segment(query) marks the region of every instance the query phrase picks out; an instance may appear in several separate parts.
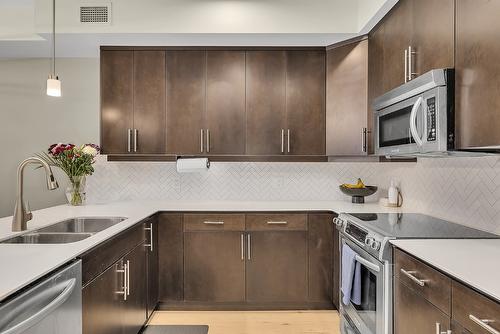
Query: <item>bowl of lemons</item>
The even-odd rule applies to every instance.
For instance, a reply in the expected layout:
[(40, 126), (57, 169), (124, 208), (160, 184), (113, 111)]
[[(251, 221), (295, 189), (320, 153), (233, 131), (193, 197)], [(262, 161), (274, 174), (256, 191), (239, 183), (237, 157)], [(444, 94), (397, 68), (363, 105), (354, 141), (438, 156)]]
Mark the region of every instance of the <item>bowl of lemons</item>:
[(365, 203), (365, 197), (372, 195), (377, 192), (378, 186), (368, 186), (364, 184), (362, 180), (359, 177), (356, 184), (349, 184), (345, 183), (339, 186), (341, 192), (347, 195), (352, 197), (352, 203), (360, 204)]

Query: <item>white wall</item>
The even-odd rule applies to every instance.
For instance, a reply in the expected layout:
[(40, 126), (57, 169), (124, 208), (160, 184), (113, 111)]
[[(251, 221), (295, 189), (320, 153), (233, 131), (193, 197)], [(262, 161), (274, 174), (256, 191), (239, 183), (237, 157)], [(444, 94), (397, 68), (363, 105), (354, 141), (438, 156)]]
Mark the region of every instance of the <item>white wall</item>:
[[(63, 59), (57, 62), (57, 72), (62, 80), (63, 98), (48, 97), (45, 93), (45, 85), (49, 69), (49, 59), (0, 60), (0, 137), (2, 161), (0, 165), (0, 216), (12, 215), (14, 205), (17, 164), (24, 159), (46, 149), (53, 142), (72, 142), (78, 144), (90, 142), (98, 142), (99, 125), (99, 90), (98, 59)], [(42, 171), (28, 167), (25, 171), (27, 176), (25, 186), (27, 198), (34, 209), (64, 202), (65, 177), (59, 173), (55, 174), (61, 185), (60, 189), (50, 192), (46, 188)]]

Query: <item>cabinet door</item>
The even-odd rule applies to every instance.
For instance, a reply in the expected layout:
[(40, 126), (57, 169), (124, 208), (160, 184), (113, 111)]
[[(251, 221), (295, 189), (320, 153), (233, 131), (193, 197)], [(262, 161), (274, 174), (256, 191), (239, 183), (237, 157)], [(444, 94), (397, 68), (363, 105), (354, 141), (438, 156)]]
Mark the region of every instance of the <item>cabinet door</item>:
[(276, 303), (285, 302), (304, 302), (307, 298), (307, 231), (264, 231), (260, 232), (252, 232), (248, 234), (248, 249), (246, 270), (247, 283), (246, 290), (247, 302), (272, 302)]
[(328, 51), (327, 56), (327, 114), (326, 118), (327, 128), (327, 155), (336, 156), (352, 156), (367, 155), (368, 135), (367, 131), (369, 114), (367, 102), (368, 86), (368, 39), (360, 42), (339, 47)]
[(274, 155), (283, 154), (285, 150), (284, 136), (285, 124), (285, 114), (286, 110), (285, 106), (286, 96), (285, 92), (286, 74), (286, 53), (283, 51), (248, 51), (246, 54), (246, 107), (247, 120), (246, 129), (246, 153), (249, 155)]
[(442, 68), (454, 68), (454, 23), (455, 17), (454, 4), (454, 0), (411, 0), (413, 9), (412, 12), (412, 24), (413, 24), (411, 40), (411, 46), (415, 49), (416, 53), (413, 57), (414, 61), (414, 70), (418, 75), (423, 74), (433, 69)]
[(118, 154), (128, 153), (130, 145), (129, 134), (133, 127), (133, 78), (134, 74), (133, 69), (134, 62), (133, 51), (101, 51), (101, 142), (102, 152), (106, 154)]
[(184, 251), (183, 226), (183, 221), (182, 214), (172, 213), (163, 213), (159, 215), (158, 226), (159, 284), (159, 299), (161, 302), (176, 301), (183, 301), (183, 296), (184, 288), (183, 284), (184, 280), (183, 272), (184, 260), (183, 249)]
[(123, 326), (123, 319), (122, 315), (125, 301), (123, 300), (124, 286), (124, 273), (118, 271), (123, 271), (123, 261), (118, 261), (82, 289), (82, 300), (83, 334), (122, 334)]
[(155, 309), (158, 302), (158, 292), (159, 276), (158, 263), (159, 259), (158, 254), (158, 223), (156, 217), (145, 223), (145, 227), (149, 233), (147, 237), (147, 243), (146, 247), (147, 259), (147, 311), (148, 319), (152, 314)]
[(128, 279), (129, 291), (122, 316), (124, 327), (123, 334), (137, 334), (146, 321), (147, 289), (147, 267), (146, 263), (147, 259), (146, 254), (146, 248), (144, 242), (143, 242), (132, 250), (124, 259), (125, 263), (129, 266), (129, 272)]
[(205, 51), (167, 51), (166, 56), (167, 80), (167, 153), (178, 154), (199, 154), (203, 153), (203, 138), (200, 131), (204, 128), (205, 96), (206, 55)]
[(206, 152), (212, 154), (228, 154), (241, 155), (245, 153), (245, 51), (207, 51), (207, 72), (206, 131), (209, 131), (206, 144)]
[(286, 80), (286, 104), (287, 136), (287, 154), (300, 155), (325, 155), (325, 52), (323, 51), (287, 51)]
[(333, 229), (333, 280), (332, 278), (333, 284), (333, 303), (339, 310), (340, 302), (340, 280), (341, 282), (340, 275), (340, 263), (341, 259), (340, 254), (341, 254), (340, 247), (340, 237), (339, 232), (335, 226)]
[(243, 232), (227, 232), (201, 231), (199, 232), (188, 232), (184, 233), (184, 259), (185, 257), (184, 296), (186, 301), (211, 302), (241, 302), (245, 300), (245, 264), (243, 250), (244, 235)]
[(308, 300), (314, 302), (332, 302), (332, 289), (333, 239), (333, 215), (326, 213), (315, 213), (308, 216)]
[(134, 153), (153, 154), (158, 154), (165, 153), (166, 130), (166, 116), (165, 109), (166, 97), (165, 83), (166, 79), (165, 72), (165, 51), (134, 51), (134, 128), (137, 132), (134, 147)]
[(497, 16), (500, 11), (500, 2), (485, 0), (456, 0), (456, 88), (455, 92), (456, 112), (456, 143), (458, 149), (465, 149), (473, 147), (491, 146), (500, 145), (500, 93), (500, 85), (496, 84), (500, 81), (500, 63), (497, 58), (500, 53), (500, 41), (496, 32), (500, 30), (500, 21)]
[(394, 277), (395, 294), (394, 299), (394, 324), (395, 334), (411, 334), (436, 333), (436, 326), (440, 323), (441, 332), (445, 332), (450, 329), (450, 318), (419, 294), (402, 283), (398, 277)]

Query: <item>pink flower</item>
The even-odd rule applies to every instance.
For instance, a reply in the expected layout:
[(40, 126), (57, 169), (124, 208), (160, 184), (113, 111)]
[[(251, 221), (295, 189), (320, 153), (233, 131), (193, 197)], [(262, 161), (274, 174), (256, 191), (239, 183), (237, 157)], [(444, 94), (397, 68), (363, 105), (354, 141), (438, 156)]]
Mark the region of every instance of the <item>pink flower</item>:
[(54, 144), (49, 147), (48, 152), (53, 156), (57, 156), (63, 152), (67, 150), (71, 150), (75, 147), (73, 144), (69, 144), (57, 143), (59, 144)]

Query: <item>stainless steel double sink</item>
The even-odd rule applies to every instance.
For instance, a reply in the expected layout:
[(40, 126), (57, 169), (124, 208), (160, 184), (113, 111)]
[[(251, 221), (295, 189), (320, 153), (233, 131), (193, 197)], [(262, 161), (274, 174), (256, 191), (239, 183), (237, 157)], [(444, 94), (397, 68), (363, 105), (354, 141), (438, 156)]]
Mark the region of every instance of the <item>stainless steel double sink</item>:
[(1, 241), (0, 243), (21, 244), (60, 244), (76, 242), (86, 239), (94, 234), (104, 230), (123, 221), (128, 218), (120, 217), (78, 217), (65, 220), (43, 228), (32, 231)]

